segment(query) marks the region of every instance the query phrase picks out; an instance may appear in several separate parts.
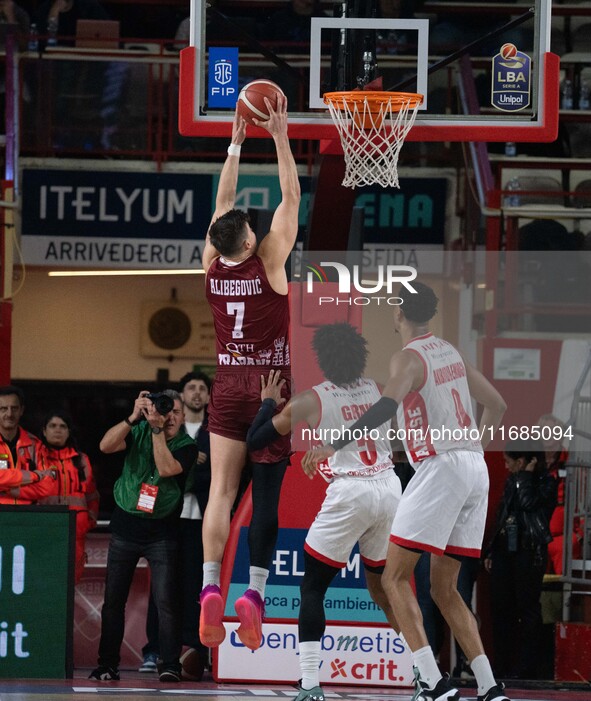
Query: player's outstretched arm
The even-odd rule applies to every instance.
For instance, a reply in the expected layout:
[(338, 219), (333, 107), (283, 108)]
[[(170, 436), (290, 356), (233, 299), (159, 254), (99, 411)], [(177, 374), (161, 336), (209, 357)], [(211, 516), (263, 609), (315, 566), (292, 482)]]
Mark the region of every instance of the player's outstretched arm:
[(486, 449), (496, 431), (500, 425), (507, 406), (502, 396), (484, 376), (484, 375), (464, 359), (467, 375), (467, 379), (471, 395), (477, 402), (483, 406), (483, 410), (480, 422), (479, 429), (482, 439), (482, 448)]
[[(287, 98), (279, 96), (277, 102), (277, 110), (273, 109), (270, 102), (265, 97), (265, 103), (270, 116), (266, 121), (256, 120), (257, 125), (266, 129), (274, 139), (278, 162), (278, 172), (282, 199), (273, 217), (270, 230), (266, 237), (262, 240), (258, 250), (259, 255), (263, 261), (271, 283), (276, 291), (287, 293), (287, 282), (284, 271), (284, 267), (296, 241), (298, 229), (298, 218), (301, 195), (299, 179), (288, 136)], [(283, 289), (277, 289), (277, 282)], [(282, 279), (274, 280), (275, 276)]]
[(281, 395), (281, 390), (285, 382), (279, 370), (271, 370), (268, 377), (261, 375), (261, 396), (262, 404), (247, 434), (247, 445), (250, 450), (259, 450), (281, 437), (290, 433), (292, 428), (292, 422), (306, 421), (310, 425), (316, 425), (318, 418), (317, 403), (311, 390), (304, 392), (292, 398), (286, 405), (280, 413), (275, 413), (276, 407), (282, 404), (285, 400)]
[[(237, 186), (240, 157), (240, 147), (244, 141), (246, 134), (246, 123), (236, 110), (234, 118), (231, 144), (228, 150), (228, 154), (220, 175), (217, 192), (215, 209), (209, 226), (224, 214), (234, 208)], [(210, 242), (208, 230), (202, 259), (205, 271), (207, 271), (212, 262), (220, 254)]]

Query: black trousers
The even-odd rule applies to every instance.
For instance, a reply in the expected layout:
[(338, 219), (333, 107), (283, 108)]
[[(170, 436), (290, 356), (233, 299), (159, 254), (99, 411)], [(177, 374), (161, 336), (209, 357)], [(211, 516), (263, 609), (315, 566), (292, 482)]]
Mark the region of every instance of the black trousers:
[(492, 555), (491, 582), (491, 603), (493, 614), (493, 631), (495, 676), (502, 678), (536, 679), (537, 673), (542, 624), (540, 598), (547, 561), (547, 548), (543, 547), (540, 552), (532, 549), (521, 549), (511, 554), (503, 549), (495, 550)]
[[(206, 647), (201, 644), (199, 637), (199, 624), (200, 610), (199, 595), (202, 589), (203, 577), (203, 561), (202, 520), (181, 518), (179, 522), (179, 543), (178, 576), (177, 582), (181, 584), (174, 589), (181, 601), (182, 615), (182, 641), (183, 645), (197, 649), (205, 660), (209, 659)], [(143, 647), (142, 652), (144, 656), (149, 653), (160, 654), (158, 609), (155, 604), (151, 587), (150, 593), (146, 623), (147, 644)]]

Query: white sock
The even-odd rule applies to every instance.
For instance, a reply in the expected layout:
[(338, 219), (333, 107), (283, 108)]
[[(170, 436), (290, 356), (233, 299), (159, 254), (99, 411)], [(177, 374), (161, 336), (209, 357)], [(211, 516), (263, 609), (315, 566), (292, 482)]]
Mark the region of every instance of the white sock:
[(300, 668), (302, 673), (301, 688), (308, 690), (319, 685), (320, 646), (320, 641), (308, 641), (299, 643)]
[(210, 562), (204, 562), (203, 567), (203, 588), (209, 585), (215, 585), (219, 586), (220, 582), (221, 562), (208, 561)]
[(438, 667), (432, 650), (430, 646), (426, 646), (412, 653), (413, 664), (418, 668), (421, 680), (428, 689), (433, 689), (442, 677), (442, 675)]
[(259, 593), (262, 599), (264, 599), (265, 589), (266, 584), (269, 574), (269, 570), (260, 567), (250, 566), (249, 571), (249, 588)]
[(483, 654), (476, 657), (470, 664), (478, 685), (478, 695), (484, 695), (491, 687), (495, 686), (496, 682), (494, 677), (488, 657)]

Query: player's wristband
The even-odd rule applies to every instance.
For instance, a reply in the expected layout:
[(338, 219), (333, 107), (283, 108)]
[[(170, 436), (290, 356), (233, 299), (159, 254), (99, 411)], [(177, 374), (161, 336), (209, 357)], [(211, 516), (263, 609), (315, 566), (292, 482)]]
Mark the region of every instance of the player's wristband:
[(241, 145), (232, 143), (228, 146), (227, 152), (229, 156), (234, 156), (239, 157), (241, 152)]
[[(347, 431), (348, 436), (355, 435), (358, 431), (371, 430), (377, 428), (391, 419), (396, 414), (398, 403), (394, 400), (388, 397), (381, 397), (379, 401), (368, 409)], [(336, 452), (353, 441), (351, 438), (344, 438), (330, 443), (330, 445)]]
[(249, 450), (259, 450), (265, 447), (282, 436), (276, 429), (272, 421), (277, 404), (273, 399), (268, 398), (264, 400), (247, 434), (246, 440)]
[(130, 427), (133, 427), (135, 425), (134, 423), (130, 421), (128, 417), (125, 417), (123, 421)]

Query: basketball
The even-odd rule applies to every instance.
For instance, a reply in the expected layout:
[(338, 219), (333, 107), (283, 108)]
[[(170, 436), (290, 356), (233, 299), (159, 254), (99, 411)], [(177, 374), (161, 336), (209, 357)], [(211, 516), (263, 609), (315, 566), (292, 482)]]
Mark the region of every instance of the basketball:
[(266, 120), (270, 117), (264, 99), (268, 99), (275, 110), (277, 106), (277, 97), (284, 94), (280, 87), (272, 81), (263, 79), (253, 81), (244, 86), (240, 92), (237, 104), (238, 113), (250, 124), (254, 124), (253, 119)]
[(506, 43), (501, 46), (500, 52), (501, 56), (505, 59), (515, 58), (517, 54), (517, 49), (515, 45), (511, 43)]
[(190, 648), (181, 655), (180, 660), (182, 667), (182, 677), (187, 680), (194, 681), (201, 681), (204, 671), (204, 660), (198, 651), (194, 648)]

